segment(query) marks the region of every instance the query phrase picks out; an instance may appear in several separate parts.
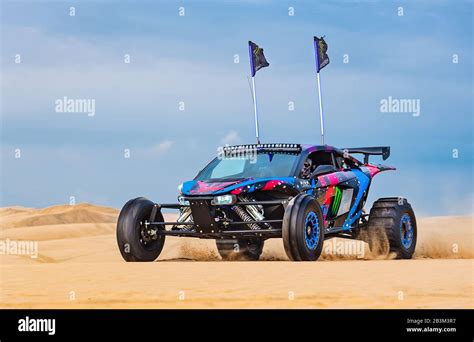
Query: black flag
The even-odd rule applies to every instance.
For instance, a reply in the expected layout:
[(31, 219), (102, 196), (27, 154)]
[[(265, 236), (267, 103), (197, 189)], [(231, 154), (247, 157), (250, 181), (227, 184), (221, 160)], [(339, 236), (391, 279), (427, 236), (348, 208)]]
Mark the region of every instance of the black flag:
[(256, 44), (250, 41), (248, 42), (249, 46), (249, 50), (251, 69), (251, 76), (254, 77), (257, 71), (261, 69), (261, 68), (268, 67), (269, 65), (264, 55), (264, 50), (261, 48)]
[(314, 46), (316, 53), (317, 57), (316, 61), (317, 65), (317, 72), (318, 72), (327, 65), (329, 64), (329, 58), (327, 54), (327, 51), (328, 47), (325, 41), (324, 42), (324, 37), (319, 38), (315, 36), (314, 37)]

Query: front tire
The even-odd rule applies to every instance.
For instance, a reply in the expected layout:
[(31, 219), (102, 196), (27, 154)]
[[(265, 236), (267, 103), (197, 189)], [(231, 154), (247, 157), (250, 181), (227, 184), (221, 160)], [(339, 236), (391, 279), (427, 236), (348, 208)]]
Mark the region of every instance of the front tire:
[[(141, 197), (129, 201), (125, 204), (120, 213), (117, 224), (117, 241), (119, 249), (124, 260), (128, 262), (145, 262), (154, 261), (160, 254), (163, 248), (165, 240), (165, 235), (152, 234), (149, 228), (145, 224), (150, 218), (154, 203), (146, 198)], [(163, 222), (164, 220), (161, 211), (157, 210), (156, 219)], [(163, 230), (163, 227), (158, 228)]]
[(318, 259), (322, 251), (324, 240), (324, 221), (319, 203), (311, 195), (301, 194), (290, 201), (288, 206), (285, 211), (283, 220), (282, 231), (284, 245), (285, 251), (290, 260), (297, 261), (314, 261)]
[(360, 232), (361, 239), (367, 242), (372, 252), (381, 255), (387, 255), (393, 252), (396, 259), (411, 259), (415, 250), (417, 239), (417, 227), (415, 214), (410, 204), (403, 198), (382, 198), (375, 201), (370, 213), (367, 227)]

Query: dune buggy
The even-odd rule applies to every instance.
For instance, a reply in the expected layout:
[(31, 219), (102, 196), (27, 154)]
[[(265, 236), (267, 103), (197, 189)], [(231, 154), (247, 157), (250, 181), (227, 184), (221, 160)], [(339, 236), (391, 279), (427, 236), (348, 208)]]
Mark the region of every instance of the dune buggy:
[[(160, 255), (167, 236), (190, 237), (216, 240), (217, 248), (223, 260), (235, 258), (253, 260), (259, 260), (266, 239), (282, 237), (285, 251), (290, 259), (296, 261), (316, 261), (321, 254), (324, 240), (335, 237), (366, 240), (371, 248), (386, 246), (384, 253), (393, 253), (398, 258), (411, 258), (416, 247), (417, 227), (414, 211), (406, 199), (399, 197), (380, 198), (376, 200), (368, 215), (364, 210), (372, 178), (379, 172), (396, 169), (389, 166), (369, 163), (369, 155), (381, 155), (384, 161), (390, 154), (390, 147), (345, 148), (341, 149), (329, 146), (277, 143), (228, 146), (221, 149), (218, 154), (195, 178), (180, 185), (178, 203), (156, 203), (142, 197), (133, 199), (126, 203), (120, 213), (117, 226), (117, 240), (120, 251), (125, 261), (153, 261)], [(175, 209), (179, 211), (176, 221), (166, 222), (161, 209)], [(363, 154), (363, 162), (355, 158), (354, 154)]]

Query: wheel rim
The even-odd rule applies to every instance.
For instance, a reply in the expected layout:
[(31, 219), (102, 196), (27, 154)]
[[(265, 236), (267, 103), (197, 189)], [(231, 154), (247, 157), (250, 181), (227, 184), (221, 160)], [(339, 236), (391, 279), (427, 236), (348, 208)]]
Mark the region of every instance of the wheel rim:
[(310, 212), (307, 216), (305, 222), (305, 241), (306, 245), (309, 249), (314, 250), (316, 247), (318, 243), (319, 239), (319, 224), (317, 216), (314, 212)]
[(140, 221), (139, 224), (140, 229), (138, 230), (139, 240), (139, 241), (143, 248), (148, 249), (146, 250), (151, 250), (154, 248), (154, 244), (159, 240), (159, 236), (151, 236), (149, 235), (149, 231), (145, 225), (144, 221)]
[(414, 231), (412, 223), (409, 215), (405, 213), (402, 217), (400, 224), (400, 231), (401, 241), (404, 248), (408, 249), (411, 245), (413, 241), (413, 237)]

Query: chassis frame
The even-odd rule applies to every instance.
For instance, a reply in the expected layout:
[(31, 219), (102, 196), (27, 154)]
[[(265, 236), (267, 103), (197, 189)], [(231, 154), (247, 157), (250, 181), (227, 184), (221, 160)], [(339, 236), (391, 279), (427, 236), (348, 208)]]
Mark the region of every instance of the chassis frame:
[[(198, 197), (184, 197), (182, 198), (190, 204), (172, 203), (155, 203), (149, 218), (144, 224), (147, 229), (155, 229), (157, 235), (184, 237), (192, 237), (204, 239), (235, 239), (240, 238), (259, 239), (282, 238), (282, 228), (275, 228), (272, 224), (282, 224), (284, 219), (270, 219), (246, 221), (219, 222), (214, 220), (210, 213), (210, 207), (220, 207), (238, 205), (238, 206), (261, 205), (281, 205), (285, 211), (292, 198), (277, 200), (244, 202), (242, 200), (232, 204), (211, 205), (210, 201), (215, 197), (211, 196), (202, 196)], [(194, 222), (164, 221), (156, 221), (158, 212), (162, 209), (182, 209), (184, 208), (191, 208)], [(335, 237), (354, 238), (354, 234), (341, 227), (332, 227), (325, 230), (325, 239)], [(245, 226), (249, 224), (268, 224), (270, 228), (264, 229), (231, 229), (235, 227)], [(166, 229), (166, 225), (175, 227), (184, 226), (195, 228), (193, 230), (172, 230)]]
[[(184, 200), (189, 202), (189, 204), (174, 203), (170, 204), (155, 204), (150, 215), (149, 222), (145, 222), (145, 226), (152, 228), (162, 228), (155, 231), (159, 235), (166, 235), (184, 237), (191, 237), (212, 239), (229, 238), (245, 238), (243, 237), (265, 239), (275, 237), (281, 237), (282, 233), (282, 229), (273, 227), (272, 224), (277, 223), (282, 223), (284, 219), (274, 220), (219, 222), (214, 220), (210, 213), (210, 207), (220, 207), (234, 205), (244, 206), (249, 205), (282, 205), (285, 209), (289, 202), (289, 199), (267, 201), (237, 202), (232, 204), (215, 206), (210, 204), (214, 196), (201, 196), (197, 197), (183, 197)], [(158, 211), (162, 209), (182, 209), (184, 208), (191, 208), (194, 222), (178, 222), (156, 221)], [(243, 226), (253, 223), (260, 224), (265, 223), (270, 225), (270, 229), (227, 229), (234, 227)], [(194, 228), (194, 231), (176, 230), (167, 230), (165, 226), (190, 226)]]

